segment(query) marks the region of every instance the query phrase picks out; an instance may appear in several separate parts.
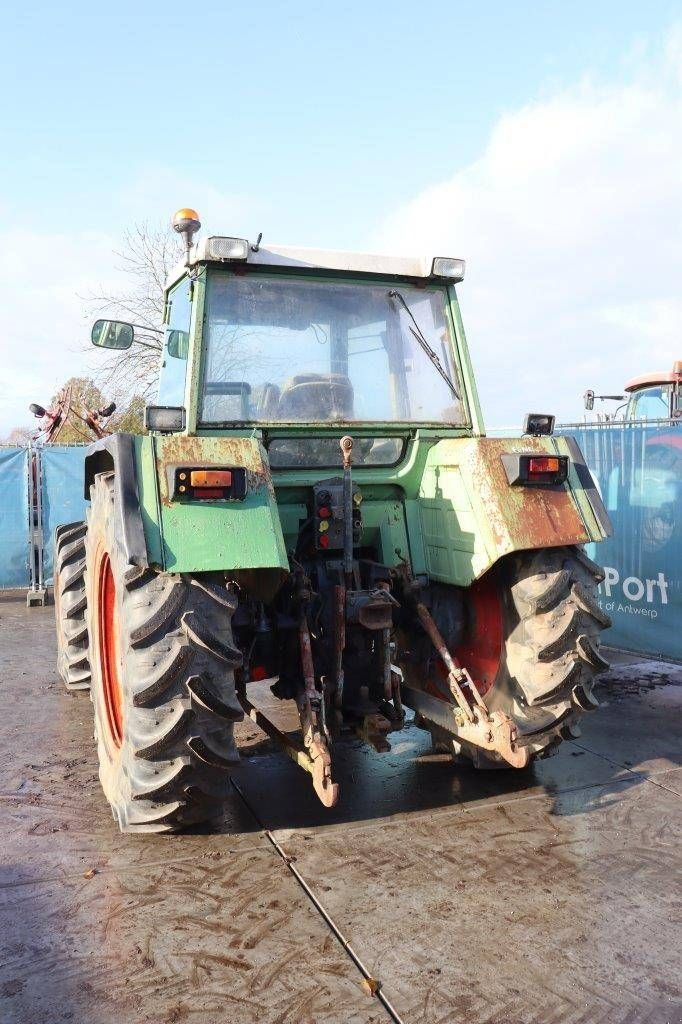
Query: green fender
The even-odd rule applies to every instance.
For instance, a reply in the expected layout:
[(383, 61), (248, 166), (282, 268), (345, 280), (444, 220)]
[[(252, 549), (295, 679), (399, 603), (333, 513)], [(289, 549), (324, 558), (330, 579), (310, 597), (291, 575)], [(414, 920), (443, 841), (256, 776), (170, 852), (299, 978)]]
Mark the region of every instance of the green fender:
[[(208, 437), (173, 434), (136, 437), (135, 442), (136, 472), (140, 506), (149, 563), (166, 571), (178, 573), (250, 569), (280, 569), (288, 572), (289, 566), (267, 458), (258, 438), (252, 435)], [(230, 501), (173, 501), (172, 486), (175, 468), (213, 467), (242, 468), (246, 470), (247, 492), (245, 499)]]
[[(412, 519), (410, 539), (413, 550), (420, 549), (413, 539), (415, 529), (419, 529), (423, 545), (416, 571), (423, 571), (435, 580), (467, 587), (501, 558), (516, 551), (585, 544), (604, 539), (612, 532), (608, 516), (577, 444), (571, 437), (537, 437), (503, 438), (476, 437), (444, 439), (430, 449), (421, 483), (417, 523)], [(516, 454), (568, 455), (570, 468), (566, 484), (553, 487), (510, 486), (501, 456)]]

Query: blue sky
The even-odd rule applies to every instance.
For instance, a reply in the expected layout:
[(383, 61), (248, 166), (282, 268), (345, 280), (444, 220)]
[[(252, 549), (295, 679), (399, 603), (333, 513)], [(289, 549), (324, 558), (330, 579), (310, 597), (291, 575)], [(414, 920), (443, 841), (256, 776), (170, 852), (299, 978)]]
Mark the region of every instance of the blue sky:
[[(196, 205), (211, 232), (255, 235), (261, 229), (266, 240), (345, 248), (446, 246), (446, 252), (479, 260), (478, 291), (461, 291), (476, 365), (488, 376), (496, 355), (490, 312), (492, 273), (500, 275), (500, 247), (493, 244), (504, 166), (489, 167), (506, 138), (510, 154), (527, 154), (516, 196), (522, 206), (543, 187), (535, 178), (544, 161), (542, 127), (566, 116), (567, 130), (599, 110), (609, 132), (616, 112), (631, 104), (633, 114), (624, 129), (633, 147), (655, 122), (656, 164), (680, 156), (659, 152), (665, 123), (679, 108), (677, 3), (453, 3), (241, 4), (153, 3), (33, 5), (4, 13), (0, 81), (4, 103), (0, 173), (5, 309), (11, 309), (1, 343), (11, 370), (0, 390), (0, 434), (26, 418), (22, 411), (31, 386), (44, 396), (79, 366), (78, 335), (87, 335), (81, 289), (114, 275), (112, 251), (126, 226), (135, 221), (164, 222), (178, 205)], [(601, 183), (621, 174), (623, 133), (598, 153)], [(517, 419), (522, 409), (486, 384), (484, 392), (496, 412), (488, 421)], [(497, 324), (523, 334), (527, 321), (515, 325), (512, 295), (500, 296)], [(667, 286), (650, 297), (673, 333), (678, 325)], [(663, 248), (672, 254), (679, 222), (664, 209), (655, 224), (668, 235)], [(606, 280), (602, 306), (617, 321), (624, 297)], [(588, 178), (595, 165), (580, 163), (580, 126), (574, 154), (560, 153), (568, 181), (572, 159)], [(527, 236), (539, 267), (545, 263), (532, 221)], [(510, 239), (507, 224), (502, 237), (523, 251), (527, 240), (518, 230)], [(587, 229), (570, 251), (582, 252), (594, 242)], [(447, 216), (427, 196), (450, 183), (440, 200)], [(634, 89), (654, 104), (645, 111), (631, 98)], [(632, 180), (623, 191), (624, 209), (632, 209)], [(453, 202), (468, 187), (468, 212)], [(564, 186), (555, 181), (558, 208)], [(546, 224), (547, 206), (534, 214)], [(480, 349), (472, 336), (471, 323), (480, 334)], [(478, 223), (490, 246), (482, 247)]]

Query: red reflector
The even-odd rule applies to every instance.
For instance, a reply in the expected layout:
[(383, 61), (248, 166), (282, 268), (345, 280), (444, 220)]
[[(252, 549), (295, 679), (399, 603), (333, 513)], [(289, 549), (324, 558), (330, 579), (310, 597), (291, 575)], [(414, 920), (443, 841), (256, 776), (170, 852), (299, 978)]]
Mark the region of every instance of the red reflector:
[(560, 469), (560, 463), (558, 458), (554, 457), (531, 457), (528, 461), (528, 470), (529, 474), (533, 474), (558, 473)]
[(228, 470), (194, 470), (190, 472), (190, 486), (203, 488), (208, 487), (227, 487), (231, 486), (232, 480), (232, 472)]
[(268, 673), (266, 668), (262, 665), (257, 665), (252, 667), (250, 673), (250, 677), (252, 681), (259, 681), (268, 678)]
[(215, 488), (203, 487), (195, 487), (193, 490), (193, 497), (200, 499), (219, 499), (224, 497), (224, 489), (219, 487)]

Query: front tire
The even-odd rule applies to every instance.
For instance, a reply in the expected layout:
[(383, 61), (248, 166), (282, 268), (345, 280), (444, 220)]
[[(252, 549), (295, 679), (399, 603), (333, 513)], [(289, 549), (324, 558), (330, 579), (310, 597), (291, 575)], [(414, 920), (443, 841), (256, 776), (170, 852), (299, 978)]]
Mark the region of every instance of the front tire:
[(220, 816), (229, 788), (229, 770), (239, 761), (232, 728), (244, 716), (235, 696), (234, 669), (242, 660), (232, 641), (231, 619), (237, 602), (223, 584), (201, 577), (140, 570), (126, 564), (114, 530), (113, 474), (99, 474), (92, 488), (86, 547), (87, 611), (92, 671), (92, 690), (101, 784), (122, 832), (177, 831)]

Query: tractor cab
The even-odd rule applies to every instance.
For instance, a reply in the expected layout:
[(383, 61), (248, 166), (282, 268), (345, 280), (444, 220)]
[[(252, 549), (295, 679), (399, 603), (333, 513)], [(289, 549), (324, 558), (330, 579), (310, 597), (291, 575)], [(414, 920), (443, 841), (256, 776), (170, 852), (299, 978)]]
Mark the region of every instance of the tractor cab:
[(618, 403), (615, 407), (611, 406), (609, 410), (597, 413), (597, 419), (607, 422), (619, 420), (631, 421), (677, 419), (682, 415), (682, 404), (680, 398), (680, 383), (682, 379), (682, 359), (674, 363), (671, 371), (654, 372), (633, 378), (624, 386), (625, 394), (611, 395), (598, 395), (591, 389), (584, 393), (584, 406), (587, 411), (594, 411), (595, 401)]
[(624, 414), (625, 420), (649, 420), (678, 418), (682, 413), (680, 402), (680, 383), (682, 379), (682, 361), (676, 361), (671, 371), (646, 374), (632, 379), (625, 386), (625, 391), (628, 398)]

